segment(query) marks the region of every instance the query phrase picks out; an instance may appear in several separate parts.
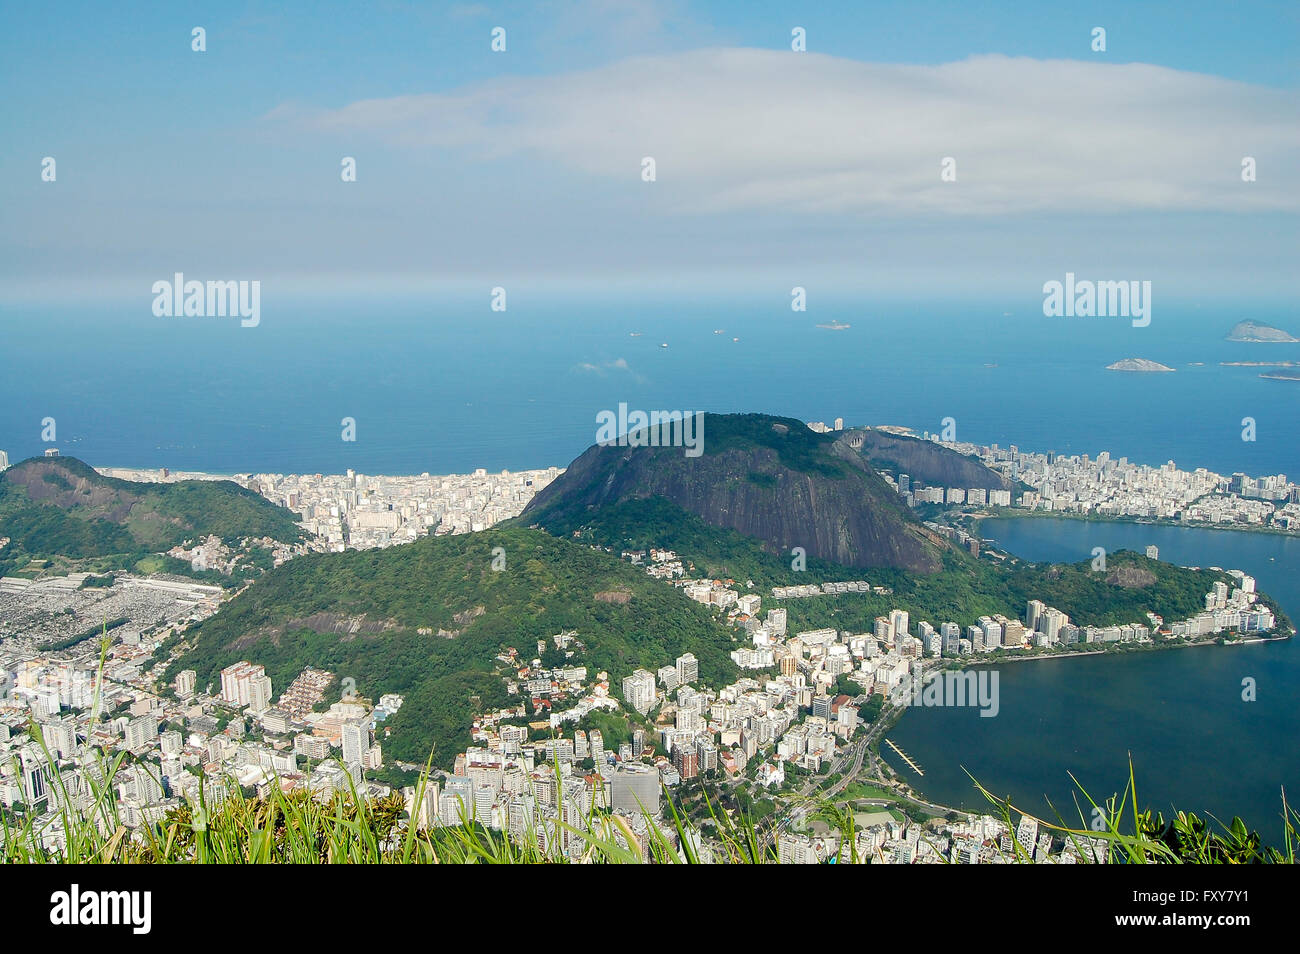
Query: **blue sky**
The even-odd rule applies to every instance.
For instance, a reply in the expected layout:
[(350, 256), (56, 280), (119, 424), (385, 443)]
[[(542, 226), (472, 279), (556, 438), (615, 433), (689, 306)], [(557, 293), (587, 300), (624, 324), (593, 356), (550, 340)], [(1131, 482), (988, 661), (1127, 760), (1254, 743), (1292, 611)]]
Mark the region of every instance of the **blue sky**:
[[(259, 278), (294, 286), (536, 281), (751, 282), (755, 274), (919, 288), (1010, 287), (1089, 269), (1179, 283), (1188, 293), (1287, 295), (1297, 241), (1297, 5), (1282, 3), (697, 3), (576, 0), (551, 3), (272, 3), (6, 4), (0, 19), (0, 285), (36, 297), (89, 289), (131, 289), (180, 269), (201, 277)], [(1259, 159), (1259, 181), (1243, 185), (1236, 167), (1246, 154)], [(940, 185), (938, 162), (956, 156), (958, 181)], [(340, 157), (357, 157), (358, 182), (340, 182)], [(808, 53), (790, 52), (790, 29), (806, 29)], [(492, 27), (507, 28), (507, 52), (489, 50)], [(190, 51), (191, 27), (207, 29), (207, 52)], [(642, 156), (657, 158), (658, 180), (640, 181)], [(57, 182), (40, 181), (42, 157), (56, 157)], [(1090, 31), (1106, 28), (1107, 52), (1092, 52)]]

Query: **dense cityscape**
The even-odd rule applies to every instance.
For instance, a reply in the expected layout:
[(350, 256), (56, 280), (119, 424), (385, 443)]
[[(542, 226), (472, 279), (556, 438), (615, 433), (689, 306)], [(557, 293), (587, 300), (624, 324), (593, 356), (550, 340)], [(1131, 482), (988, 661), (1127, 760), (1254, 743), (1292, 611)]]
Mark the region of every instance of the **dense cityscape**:
[[(620, 556), (709, 610), (734, 633), (733, 663), (748, 675), (724, 686), (703, 685), (693, 653), (623, 673), (593, 672), (583, 663), (582, 632), (556, 633), (498, 654), (498, 673), (515, 704), (477, 717), (470, 746), (422, 786), (400, 785), (412, 825), (437, 827), (476, 823), (520, 838), (528, 832), (577, 854), (585, 842), (573, 832), (599, 815), (619, 814), (643, 856), (653, 837), (673, 839), (660, 794), (704, 781), (755, 802), (785, 796), (769, 830), (785, 863), (816, 863), (832, 858), (899, 863), (1008, 861), (1018, 846), (1039, 861), (1084, 861), (1078, 841), (1055, 840), (1027, 815), (1013, 833), (999, 817), (952, 811), (925, 819), (898, 810), (910, 797), (906, 783), (867, 751), (889, 712), (926, 703), (931, 689), (955, 678), (964, 704), (997, 712), (996, 681), (991, 696), (972, 669), (955, 676), (950, 667), (1011, 652), (1072, 652), (1082, 647), (1192, 643), (1223, 634), (1244, 638), (1273, 630), (1274, 615), (1256, 600), (1255, 579), (1238, 570), (1205, 594), (1203, 612), (1179, 621), (1148, 614), (1148, 624), (1098, 626), (1031, 599), (1021, 620), (995, 614), (961, 622), (912, 620), (902, 608), (880, 615), (867, 633), (824, 628), (789, 632), (787, 605), (856, 592), (889, 598), (891, 589), (859, 579), (774, 587), (767, 597), (734, 580), (690, 578), (687, 561), (671, 550), (652, 548)], [(162, 685), (177, 635), (220, 610), (222, 589), (189, 580), (122, 576), (101, 586), (85, 573), (66, 577), (0, 580), (0, 618), (7, 620), (0, 656), (0, 806), (40, 815), (41, 838), (58, 847), (65, 800), (88, 808), (98, 753), (126, 753), (131, 762), (113, 777), (126, 826), (137, 830), (185, 803), (218, 805), (233, 787), (385, 796), (393, 787), (375, 776), (392, 767), (383, 758), (387, 721), (405, 703), (400, 693), (362, 699), (344, 675), (307, 667), (277, 694), (264, 667), (244, 660), (221, 671), (220, 684), (198, 686), (193, 669)], [(406, 543), (424, 534), (474, 532), (516, 514), (559, 470), (410, 478), (247, 476), (245, 485), (297, 511), (314, 543), (275, 550), (277, 564), (311, 548), (361, 549)], [(1143, 500), (1143, 516), (1169, 516), (1213, 491), (1246, 504), (1241, 489), (1295, 492), (1282, 478), (1226, 486), (1216, 474), (1136, 467), (1102, 454), (1097, 461), (956, 445), (1037, 490), (1019, 495), (1020, 506), (1086, 502), (1127, 515)], [(832, 771), (852, 782), (868, 756), (885, 798), (863, 799), (854, 844), (844, 845), (835, 830), (804, 816), (795, 797)], [(885, 475), (908, 501), (1007, 505), (965, 488), (920, 488)], [(229, 556), (215, 537), (176, 550), (197, 570), (221, 570)], [(83, 638), (61, 649), (59, 639), (112, 614), (111, 644)], [(978, 555), (980, 542), (959, 528), (933, 522), (930, 526)], [(176, 481), (182, 474), (112, 470), (111, 475)], [(341, 684), (341, 697), (325, 706), (326, 695)], [(712, 850), (703, 834), (690, 850)]]
[[(1293, 249), (1300, 245), (1299, 18), (1279, 0), (1173, 4), (763, 3), (675, 0), (334, 4), (275, 2), (109, 4), (61, 0), (0, 10), (6, 143), (0, 163), (0, 870), (11, 870), (0, 937), (61, 951), (72, 942), (189, 945), (218, 897), (236, 944), (324, 927), (324, 942), (362, 950), (430, 917), (425, 865), (905, 865), (950, 894), (970, 865), (1000, 865), (1025, 901), (980, 922), (1013, 937), (1223, 931), (1291, 923), (1277, 866), (1299, 863), (1300, 432), (1293, 412), (1300, 371)], [(237, 866), (242, 895), (211, 890), (210, 866)], [(1033, 866), (1069, 867), (1046, 900)], [(348, 902), (325, 925), (323, 899)]]
[[(562, 472), (558, 467), (490, 474), (481, 469), (465, 475), (371, 476), (348, 471), (345, 475), (291, 475), (269, 474), (243, 475), (233, 479), (301, 516), (303, 526), (320, 546), (332, 552), (388, 546), (412, 541), (429, 533), (444, 534), (480, 531), (519, 513), (530, 499)], [(214, 475), (156, 470), (105, 468), (103, 474), (128, 480), (171, 482), (190, 479), (224, 479)]]

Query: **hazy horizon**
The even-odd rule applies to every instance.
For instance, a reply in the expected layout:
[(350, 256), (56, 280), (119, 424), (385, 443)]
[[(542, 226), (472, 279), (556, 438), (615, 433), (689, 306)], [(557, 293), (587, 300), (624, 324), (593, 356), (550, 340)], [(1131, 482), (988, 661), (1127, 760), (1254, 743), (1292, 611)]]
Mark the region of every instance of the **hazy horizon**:
[[(0, 16), (0, 75), (9, 94), (0, 105), (8, 147), (0, 157), (0, 289), (11, 300), (138, 292), (174, 272), (320, 291), (466, 280), (500, 287), (542, 279), (599, 285), (607, 281), (752, 283), (777, 274), (790, 285), (853, 282), (873, 290), (1036, 287), (1066, 271), (1152, 280), (1169, 293), (1282, 297), (1294, 291), (1294, 250), (1300, 246), (1300, 101), (1296, 80), (1297, 11), (1285, 4), (1071, 5), (970, 10), (962, 4), (826, 4), (809, 11), (724, 3), (574, 0), (539, 4), (385, 5), (382, 17), (360, 8), (319, 11), (310, 4), (148, 5), (128, 24), (95, 3), (13, 7)], [(496, 26), (506, 30), (505, 51), (490, 48)], [(203, 52), (190, 48), (193, 28), (205, 29)], [(1106, 50), (1094, 50), (1093, 28), (1106, 29)], [(655, 181), (642, 180), (644, 158), (655, 159)], [(1254, 161), (1254, 181), (1242, 181), (1244, 158)], [(341, 166), (355, 160), (355, 181), (344, 181)], [(803, 30), (804, 53), (792, 50), (794, 30)], [(45, 159), (54, 159), (55, 180), (43, 180)]]

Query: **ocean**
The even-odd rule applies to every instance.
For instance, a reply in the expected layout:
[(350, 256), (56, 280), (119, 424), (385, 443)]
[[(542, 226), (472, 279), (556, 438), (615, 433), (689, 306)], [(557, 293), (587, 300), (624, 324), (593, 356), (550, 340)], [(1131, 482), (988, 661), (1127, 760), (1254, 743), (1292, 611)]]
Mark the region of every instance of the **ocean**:
[[(1036, 289), (1022, 301), (991, 304), (891, 302), (810, 294), (808, 312), (791, 312), (788, 292), (776, 287), (767, 295), (641, 295), (512, 291), (507, 312), (490, 311), (488, 289), (476, 296), (280, 300), (264, 289), (260, 326), (244, 329), (235, 318), (154, 318), (147, 293), (130, 302), (51, 307), (0, 304), (0, 446), (15, 461), (53, 446), (98, 466), (159, 467), (220, 473), (285, 472), (441, 473), (562, 466), (595, 441), (597, 413), (625, 402), (633, 409), (759, 411), (845, 424), (900, 424), (934, 432), (951, 416), (958, 439), (1069, 453), (1108, 451), (1137, 461), (1252, 473), (1300, 473), (1299, 384), (1261, 380), (1258, 368), (1219, 367), (1219, 361), (1300, 360), (1300, 346), (1224, 342), (1228, 328), (1244, 317), (1289, 327), (1289, 308), (1155, 305), (1151, 326), (1134, 329), (1126, 318), (1045, 319)], [(1125, 357), (1143, 357), (1178, 368), (1173, 374), (1127, 374), (1103, 369)], [(345, 416), (356, 419), (356, 442), (341, 440)], [(42, 443), (42, 420), (55, 418), (55, 442)], [(1244, 417), (1256, 420), (1256, 441), (1241, 440)]]

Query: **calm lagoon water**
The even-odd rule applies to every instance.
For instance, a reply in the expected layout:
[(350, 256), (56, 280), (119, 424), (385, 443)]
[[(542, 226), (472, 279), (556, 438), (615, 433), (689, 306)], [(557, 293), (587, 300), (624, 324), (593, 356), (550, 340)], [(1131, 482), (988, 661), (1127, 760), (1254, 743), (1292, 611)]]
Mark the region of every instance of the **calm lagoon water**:
[[(1054, 818), (1052, 805), (1070, 823), (1079, 819), (1071, 773), (1096, 800), (1124, 789), (1131, 756), (1142, 804), (1170, 815), (1173, 807), (1226, 820), (1236, 813), (1276, 844), (1280, 837), (1281, 790), (1284, 785), (1290, 798), (1300, 795), (1300, 646), (1294, 640), (1237, 647), (1214, 646), (1117, 656), (1008, 663), (999, 667), (1001, 710), (995, 718), (980, 718), (976, 709), (938, 708), (910, 710), (889, 735), (926, 771), (920, 779), (891, 755), (890, 761), (920, 791), (940, 803), (972, 807), (987, 804), (971, 784), (972, 775), (989, 790), (1042, 817)], [(1258, 578), (1260, 588), (1274, 596), (1293, 619), (1300, 617), (1300, 540), (1275, 535), (1046, 518), (986, 520), (981, 532), (1015, 554), (1036, 561), (1074, 561), (1090, 558), (1093, 547), (1138, 549), (1157, 544), (1161, 558), (1179, 564), (1242, 569)], [(1243, 679), (1255, 679), (1257, 700), (1242, 701)]]

